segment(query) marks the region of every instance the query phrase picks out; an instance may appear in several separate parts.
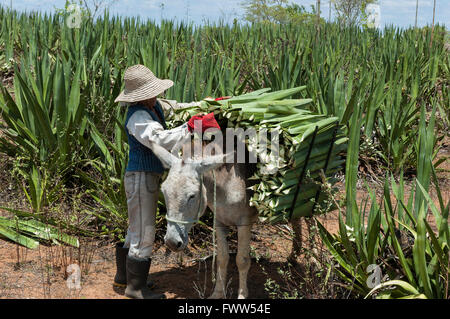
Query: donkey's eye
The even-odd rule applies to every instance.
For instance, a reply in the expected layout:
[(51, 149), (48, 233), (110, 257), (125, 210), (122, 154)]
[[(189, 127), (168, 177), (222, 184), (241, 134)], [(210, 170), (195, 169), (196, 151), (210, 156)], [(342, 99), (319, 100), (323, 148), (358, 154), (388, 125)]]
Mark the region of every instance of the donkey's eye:
[(189, 201), (195, 198), (195, 194), (191, 194), (193, 195), (190, 195), (188, 199)]

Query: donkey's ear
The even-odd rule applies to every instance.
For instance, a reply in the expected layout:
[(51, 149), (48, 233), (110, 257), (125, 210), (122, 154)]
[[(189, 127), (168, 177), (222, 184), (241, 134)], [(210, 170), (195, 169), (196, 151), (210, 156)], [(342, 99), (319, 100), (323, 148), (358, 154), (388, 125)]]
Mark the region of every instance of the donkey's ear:
[(201, 174), (202, 174), (208, 171), (219, 167), (225, 163), (233, 163), (234, 158), (234, 154), (235, 152), (234, 151), (229, 153), (211, 156), (204, 158), (200, 161), (196, 161), (194, 164), (197, 171)]
[(177, 162), (181, 161), (182, 160), (178, 158), (159, 145), (149, 140), (150, 148), (162, 163), (165, 168), (169, 169)]

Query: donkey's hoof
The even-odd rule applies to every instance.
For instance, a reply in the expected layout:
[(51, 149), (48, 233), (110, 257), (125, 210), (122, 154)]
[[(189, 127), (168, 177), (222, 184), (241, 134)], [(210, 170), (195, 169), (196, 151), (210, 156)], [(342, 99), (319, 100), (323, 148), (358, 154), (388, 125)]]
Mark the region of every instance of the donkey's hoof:
[(207, 299), (223, 299), (225, 298), (223, 294), (221, 293), (214, 293)]
[(247, 299), (248, 295), (248, 293), (247, 289), (240, 289), (238, 293), (238, 299)]

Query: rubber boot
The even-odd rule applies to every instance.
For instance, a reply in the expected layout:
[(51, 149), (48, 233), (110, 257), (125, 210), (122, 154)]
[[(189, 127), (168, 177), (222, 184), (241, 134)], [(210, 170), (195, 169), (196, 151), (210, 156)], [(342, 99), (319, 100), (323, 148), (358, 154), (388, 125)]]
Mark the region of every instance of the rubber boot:
[(123, 243), (118, 243), (115, 248), (116, 258), (116, 274), (114, 278), (114, 282), (113, 285), (117, 287), (126, 287), (127, 283), (126, 272), (126, 257), (128, 254), (129, 249), (127, 248), (123, 248)]
[(126, 259), (127, 287), (125, 291), (125, 296), (135, 299), (164, 299), (166, 298), (164, 294), (154, 293), (148, 288), (146, 284), (151, 262), (151, 258), (138, 258), (127, 256)]
[[(125, 288), (127, 286), (126, 263), (126, 258), (129, 252), (129, 248), (124, 248), (122, 243), (117, 243), (115, 248), (116, 256), (116, 274), (114, 278), (113, 286)], [(155, 288), (155, 283), (150, 279), (150, 275), (148, 275), (147, 282), (147, 287), (151, 289)]]

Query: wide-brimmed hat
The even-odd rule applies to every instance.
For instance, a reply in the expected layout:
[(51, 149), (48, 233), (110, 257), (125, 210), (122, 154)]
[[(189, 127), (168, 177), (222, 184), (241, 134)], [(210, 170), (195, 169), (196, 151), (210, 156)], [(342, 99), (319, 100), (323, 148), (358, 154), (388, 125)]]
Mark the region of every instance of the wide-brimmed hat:
[(125, 72), (124, 76), (125, 88), (116, 99), (115, 102), (126, 102), (131, 103), (150, 99), (157, 96), (174, 85), (173, 81), (169, 80), (162, 80), (156, 77), (151, 70), (143, 65), (136, 65), (128, 68)]

